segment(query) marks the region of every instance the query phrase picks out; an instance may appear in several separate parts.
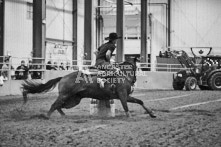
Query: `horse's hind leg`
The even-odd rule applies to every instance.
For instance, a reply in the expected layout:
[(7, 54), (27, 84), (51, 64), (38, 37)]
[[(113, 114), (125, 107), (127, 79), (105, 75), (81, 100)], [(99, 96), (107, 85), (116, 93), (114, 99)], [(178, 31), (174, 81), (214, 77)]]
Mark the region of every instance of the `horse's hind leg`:
[(62, 106), (62, 108), (64, 108), (68, 109), (72, 108), (76, 106), (80, 103), (81, 99), (81, 98), (75, 95), (74, 96), (70, 96), (65, 102)]
[(144, 109), (152, 118), (156, 118), (156, 117), (152, 110), (151, 110), (144, 105), (143, 101), (130, 96), (129, 95), (127, 101), (132, 103), (136, 103), (141, 105)]
[(56, 110), (58, 110), (58, 111), (61, 115), (65, 115), (63, 111), (61, 110), (63, 103), (64, 105), (64, 101), (66, 98), (66, 96), (59, 96), (57, 99), (52, 105), (50, 109), (47, 114), (48, 117), (50, 117), (52, 113)]
[(59, 109), (58, 107), (57, 111), (62, 115), (60, 116), (65, 116), (65, 114), (60, 107)]
[(50, 117), (52, 113), (56, 110), (63, 116), (66, 114), (62, 111), (62, 108), (64, 108), (68, 109), (74, 107), (80, 103), (81, 99), (80, 97), (74, 96), (67, 96), (61, 95), (63, 96), (59, 96), (57, 100), (53, 103), (47, 115), (49, 117)]

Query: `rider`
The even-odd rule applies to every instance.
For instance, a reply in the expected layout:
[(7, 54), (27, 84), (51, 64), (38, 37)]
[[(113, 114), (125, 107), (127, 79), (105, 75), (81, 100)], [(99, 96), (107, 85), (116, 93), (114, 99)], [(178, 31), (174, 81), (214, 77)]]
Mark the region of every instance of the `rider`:
[[(116, 47), (117, 39), (122, 38), (117, 35), (117, 33), (111, 33), (110, 32), (109, 37), (105, 38), (110, 41), (106, 42), (108, 43), (103, 44), (99, 47), (97, 52), (96, 55), (96, 61), (95, 65), (98, 69), (108, 71), (119, 72), (119, 69), (115, 67), (111, 64), (110, 60), (114, 51)], [(98, 82), (100, 83), (100, 87), (104, 88), (104, 81), (102, 79), (98, 78)]]

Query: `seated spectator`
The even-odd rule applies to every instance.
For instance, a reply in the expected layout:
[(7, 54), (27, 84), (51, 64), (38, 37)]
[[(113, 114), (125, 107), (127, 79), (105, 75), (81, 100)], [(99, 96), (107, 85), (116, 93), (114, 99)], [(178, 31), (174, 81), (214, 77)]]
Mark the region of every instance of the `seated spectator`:
[(22, 59), (21, 64), (19, 67), (17, 67), (15, 74), (16, 75), (16, 79), (27, 79), (28, 77), (28, 72), (29, 70), (27, 66), (25, 66), (25, 61), (23, 60)]
[(4, 82), (4, 80), (3, 82), (4, 78), (1, 74), (0, 72), (0, 86), (3, 86)]
[(51, 65), (51, 61), (48, 61), (46, 66), (46, 70), (57, 70)]
[(28, 75), (28, 79), (32, 79), (33, 73), (33, 71), (29, 71), (33, 69), (33, 65), (31, 60), (30, 59), (27, 66), (29, 70)]
[(62, 62), (60, 66), (59, 65), (59, 70), (65, 70), (64, 65)]
[(168, 58), (169, 58), (169, 55), (168, 51), (165, 51), (165, 57)]
[(57, 62), (54, 62), (54, 70), (58, 70)]
[(67, 62), (66, 66), (66, 70), (71, 70), (71, 67), (69, 62)]
[(31, 60), (30, 59), (27, 66), (29, 69), (33, 69), (33, 65)]
[(35, 65), (34, 67), (33, 65), (33, 70), (34, 70), (36, 71), (33, 71), (32, 78), (33, 79), (41, 79), (42, 73), (41, 71), (37, 71), (37, 70), (41, 70), (41, 66), (39, 65)]

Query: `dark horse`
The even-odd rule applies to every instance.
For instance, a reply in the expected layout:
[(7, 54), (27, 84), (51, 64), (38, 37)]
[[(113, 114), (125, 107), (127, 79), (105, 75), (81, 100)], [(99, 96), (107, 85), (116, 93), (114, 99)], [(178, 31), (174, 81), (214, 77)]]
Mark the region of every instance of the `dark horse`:
[(59, 95), (56, 101), (52, 105), (47, 115), (48, 119), (53, 111), (57, 110), (61, 115), (65, 115), (61, 108), (66, 108), (66, 109), (74, 107), (79, 104), (82, 98), (91, 98), (101, 100), (119, 99), (120, 100), (125, 111), (127, 116), (130, 116), (128, 108), (127, 102), (140, 104), (151, 117), (156, 117), (153, 112), (144, 105), (143, 101), (130, 96), (131, 92), (131, 88), (136, 81), (136, 59), (132, 62), (128, 62), (126, 61), (118, 65), (121, 70), (121, 74), (111, 76), (107, 75), (105, 77), (107, 81), (104, 85), (104, 88), (100, 88), (99, 84), (97, 82), (98, 75), (93, 75), (93, 76), (86, 74), (81, 71), (74, 72), (70, 74), (63, 77), (60, 77), (50, 80), (45, 84), (33, 82), (34, 81), (27, 80), (22, 84), (24, 101), (27, 102), (27, 94), (30, 93), (34, 94), (35, 93), (40, 93), (47, 92), (53, 89), (59, 81), (58, 89), (59, 91)]

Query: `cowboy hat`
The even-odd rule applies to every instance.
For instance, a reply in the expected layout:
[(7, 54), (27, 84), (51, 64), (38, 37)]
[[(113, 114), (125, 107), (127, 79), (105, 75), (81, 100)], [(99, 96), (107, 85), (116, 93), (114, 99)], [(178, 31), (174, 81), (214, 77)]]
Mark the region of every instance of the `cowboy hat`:
[(118, 33), (111, 33), (110, 32), (109, 37), (104, 38), (107, 40), (114, 40), (122, 38), (123, 37), (120, 37), (116, 34)]

